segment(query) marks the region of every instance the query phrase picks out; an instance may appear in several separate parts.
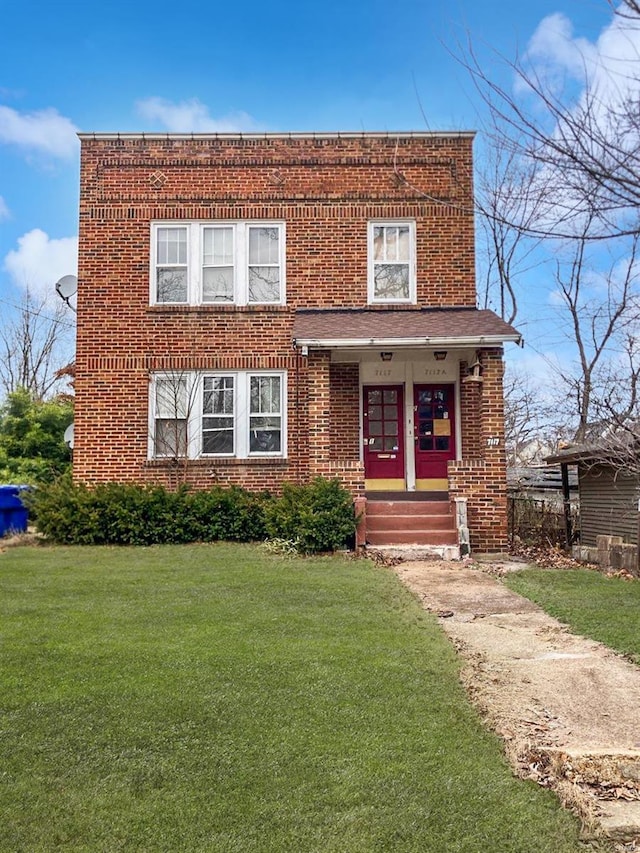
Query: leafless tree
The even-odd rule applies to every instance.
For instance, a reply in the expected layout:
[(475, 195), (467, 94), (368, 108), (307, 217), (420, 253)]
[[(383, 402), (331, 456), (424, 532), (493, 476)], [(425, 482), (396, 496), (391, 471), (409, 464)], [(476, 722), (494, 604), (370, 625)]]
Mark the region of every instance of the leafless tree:
[(0, 325), (0, 389), (4, 395), (22, 387), (29, 391), (33, 398), (41, 400), (56, 391), (61, 382), (59, 372), (69, 361), (73, 352), (74, 315), (62, 302), (51, 305), (46, 299), (36, 297), (28, 288), (21, 301), (3, 312), (5, 318)]
[[(488, 110), (490, 118), (486, 130), (488, 137), (514, 158), (528, 162), (534, 191), (538, 183), (556, 188), (553, 208), (548, 208), (543, 219), (522, 219), (503, 205), (500, 216), (506, 224), (537, 237), (574, 237), (585, 212), (589, 211), (594, 218), (589, 240), (601, 240), (620, 235), (637, 233), (639, 229), (640, 185), (640, 56), (635, 70), (592, 76), (585, 58), (580, 97), (576, 99), (543, 75), (525, 56), (510, 60), (500, 57), (511, 79), (518, 82), (516, 89), (499, 83), (486, 72), (473, 46), (469, 45), (463, 52), (463, 62)], [(620, 8), (615, 10), (621, 26), (630, 28), (640, 26), (640, 4), (635, 0), (623, 0)]]

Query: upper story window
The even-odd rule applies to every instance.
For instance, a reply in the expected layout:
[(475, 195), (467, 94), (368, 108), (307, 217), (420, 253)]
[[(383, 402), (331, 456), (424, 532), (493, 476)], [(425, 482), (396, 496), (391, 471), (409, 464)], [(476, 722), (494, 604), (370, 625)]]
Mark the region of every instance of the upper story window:
[(285, 223), (234, 222), (230, 223), (190, 222), (186, 223), (155, 223), (152, 227), (151, 304), (234, 304), (238, 305), (285, 304)]
[(370, 222), (368, 236), (368, 255), (369, 259), (368, 280), (368, 295), (370, 303), (416, 303), (415, 224), (412, 220), (398, 222)]

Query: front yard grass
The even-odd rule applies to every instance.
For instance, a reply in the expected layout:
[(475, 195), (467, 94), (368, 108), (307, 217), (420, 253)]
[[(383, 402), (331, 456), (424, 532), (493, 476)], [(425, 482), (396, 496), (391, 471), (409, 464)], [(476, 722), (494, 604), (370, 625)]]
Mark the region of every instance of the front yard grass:
[(252, 546), (222, 545), (136, 548), (11, 548), (0, 554), (0, 781), (0, 851), (51, 851), (200, 851), (352, 853), (376, 851), (435, 853), (567, 853), (580, 849), (577, 824), (549, 792), (512, 777), (496, 738), (484, 730), (458, 683), (456, 657), (437, 625), (388, 570), (341, 558), (282, 559)]
[(563, 570), (527, 569), (505, 577), (505, 581), (510, 588), (538, 604), (548, 613), (568, 625), (573, 632), (592, 638), (629, 657), (640, 665), (640, 582), (605, 576), (599, 572), (585, 569)]

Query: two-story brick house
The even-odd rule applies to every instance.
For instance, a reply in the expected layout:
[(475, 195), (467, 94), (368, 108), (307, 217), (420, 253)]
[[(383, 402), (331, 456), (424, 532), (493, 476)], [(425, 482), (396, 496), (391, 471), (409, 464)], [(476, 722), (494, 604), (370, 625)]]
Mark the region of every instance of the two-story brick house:
[(319, 474), (338, 477), (358, 497), (369, 497), (369, 541), (451, 543), (449, 525), (421, 518), (456, 499), (466, 498), (472, 547), (481, 550), (503, 548), (507, 536), (502, 382), (504, 342), (519, 340), (519, 334), (490, 311), (476, 309), (471, 133), (319, 134), (82, 134), (74, 475), (81, 481), (130, 480), (206, 487), (216, 483), (277, 490), (284, 481), (304, 482)]

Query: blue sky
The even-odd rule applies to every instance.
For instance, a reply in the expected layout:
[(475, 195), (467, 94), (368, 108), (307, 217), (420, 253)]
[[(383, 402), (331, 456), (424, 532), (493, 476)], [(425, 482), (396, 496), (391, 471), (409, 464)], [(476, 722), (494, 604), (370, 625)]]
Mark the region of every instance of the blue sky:
[(78, 161), (77, 131), (223, 131), (476, 129), (481, 106), (466, 73), (454, 57), (457, 43), (470, 40), (489, 63), (493, 49), (509, 57), (526, 50), (535, 33), (543, 34), (551, 63), (563, 49), (549, 34), (551, 21), (564, 23), (565, 39), (593, 44), (612, 19), (606, 0), (533, 0), (529, 2), (410, 0), (394, 4), (377, 0), (326, 0), (321, 4), (275, 0), (270, 2), (218, 3), (184, 0), (180, 3), (114, 1), (102, 4), (62, 0), (57, 5), (25, 0), (20, 3), (3, 1), (0, 47), (0, 312), (8, 312), (26, 285), (41, 293), (51, 293), (59, 277), (74, 270), (77, 227)]

